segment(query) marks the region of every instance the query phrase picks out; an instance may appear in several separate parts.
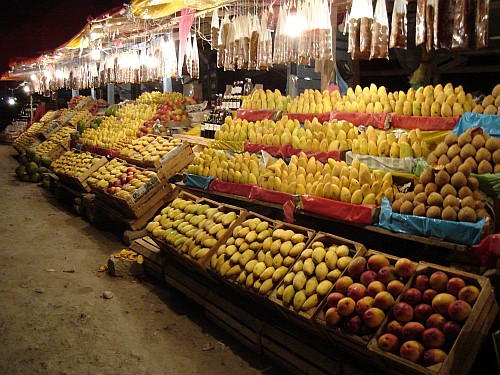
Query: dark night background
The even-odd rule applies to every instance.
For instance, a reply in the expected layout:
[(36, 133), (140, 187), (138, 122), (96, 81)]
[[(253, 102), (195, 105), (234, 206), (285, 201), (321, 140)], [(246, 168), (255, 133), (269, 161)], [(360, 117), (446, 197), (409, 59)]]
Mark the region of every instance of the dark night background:
[[(55, 49), (72, 38), (86, 25), (88, 17), (95, 17), (126, 2), (122, 0), (8, 0), (2, 2), (2, 8), (0, 12), (0, 75), (9, 70), (8, 60), (15, 57), (36, 57), (45, 51)], [(20, 82), (0, 82), (0, 130), (10, 123), (12, 118), (17, 112), (19, 108), (5, 105), (6, 96), (10, 96), (12, 91), (7, 88), (13, 88), (18, 86)], [(17, 89), (14, 93), (20, 102), (27, 96)]]

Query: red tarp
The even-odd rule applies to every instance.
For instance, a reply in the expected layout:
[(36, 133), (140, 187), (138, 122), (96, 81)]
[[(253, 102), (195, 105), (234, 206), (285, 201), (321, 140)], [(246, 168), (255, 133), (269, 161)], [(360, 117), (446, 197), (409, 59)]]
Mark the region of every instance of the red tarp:
[(387, 113), (374, 114), (364, 113), (355, 113), (347, 112), (333, 111), (329, 120), (330, 121), (334, 119), (340, 120), (344, 120), (349, 122), (356, 126), (364, 125), (365, 126), (371, 126), (380, 129), (384, 129), (386, 126)]
[(261, 110), (254, 110), (238, 109), (236, 113), (236, 118), (246, 119), (246, 120), (254, 122), (257, 121), (267, 120), (268, 119), (272, 119), (275, 112), (276, 111), (263, 109)]
[(418, 116), (406, 116), (394, 114), (391, 118), (392, 127), (396, 128), (411, 129), (418, 129), (426, 131), (435, 131), (452, 130), (457, 123), (460, 117), (459, 116), (449, 117), (440, 117)]
[(270, 190), (254, 186), (254, 188), (252, 189), (250, 198), (253, 199), (273, 203), (284, 205), (288, 201), (292, 200), (293, 195), (288, 193), (279, 192), (279, 191)]
[(341, 157), (340, 158), (341, 153), (340, 150), (336, 150), (327, 152), (308, 150), (294, 148), (291, 144), (287, 144), (280, 146), (274, 146), (270, 145), (258, 144), (247, 141), (245, 142), (244, 151), (247, 152), (257, 153), (261, 151), (265, 151), (274, 157), (284, 158), (288, 158), (294, 155), (299, 155), (302, 151), (309, 157), (314, 156), (316, 160), (317, 160), (323, 163), (327, 163), (329, 158), (340, 161)]
[(498, 232), (497, 234), (493, 234), (486, 237), (478, 244), (473, 246), (472, 251), (473, 256), (483, 265), (490, 266), (495, 266), (496, 258), (500, 258), (500, 235)]
[(244, 184), (228, 182), (222, 181), (216, 178), (211, 181), (209, 186), (209, 190), (226, 193), (234, 195), (247, 197), (250, 198), (251, 194), (251, 190), (256, 186), (249, 184)]
[(302, 195), (301, 199), (303, 210), (319, 214), (323, 216), (350, 222), (362, 224), (374, 224), (374, 213), (377, 207), (376, 205), (357, 205), (333, 200), (309, 195)]

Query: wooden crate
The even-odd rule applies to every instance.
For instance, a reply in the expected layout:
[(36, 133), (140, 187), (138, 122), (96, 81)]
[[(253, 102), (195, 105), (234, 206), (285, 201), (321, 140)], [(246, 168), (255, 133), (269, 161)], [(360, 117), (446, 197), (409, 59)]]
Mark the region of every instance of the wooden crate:
[(147, 183), (125, 198), (118, 197), (118, 196), (109, 194), (103, 190), (95, 186), (91, 186), (92, 192), (96, 194), (97, 199), (103, 201), (110, 206), (114, 207), (118, 210), (125, 216), (129, 218), (138, 218), (143, 216), (145, 212), (149, 210), (151, 205), (147, 204), (155, 197), (157, 198), (156, 202), (162, 194), (157, 194), (160, 193), (168, 194), (174, 186), (168, 183), (168, 181), (162, 180), (157, 176), (153, 176)]
[[(326, 324), (325, 319), (325, 314), (328, 307), (326, 297), (322, 302), (319, 309), (315, 312), (314, 321), (318, 326), (320, 331), (325, 334), (329, 340), (335, 343), (339, 343), (343, 346), (351, 348), (355, 352), (363, 356), (366, 356), (366, 350), (370, 341), (374, 335), (376, 330), (362, 336), (350, 333), (344, 330), (340, 327), (333, 327)], [(368, 260), (373, 255), (378, 254), (382, 254), (388, 259), (390, 264), (393, 265), (401, 258), (370, 249), (364, 253), (359, 253), (355, 256), (362, 256)], [(408, 289), (412, 281), (411, 277), (407, 280), (405, 280), (405, 290)], [(333, 292), (335, 290), (335, 286), (327, 295)], [(418, 264), (414, 262), (415, 269), (417, 269)], [(359, 280), (354, 280), (354, 282), (359, 282)]]
[(237, 216), (236, 220), (229, 226), (225, 233), (210, 250), (207, 255), (199, 259), (194, 259), (188, 254), (182, 252), (182, 246), (177, 248), (173, 245), (167, 242), (162, 238), (153, 237), (154, 241), (158, 244), (161, 250), (175, 257), (177, 261), (181, 263), (189, 269), (205, 274), (205, 264), (210, 258), (212, 254), (216, 252), (219, 246), (224, 243), (237, 225), (239, 225), (246, 215), (247, 211), (241, 208), (221, 203), (204, 198), (194, 201), (198, 204), (206, 204), (211, 207), (218, 208), (219, 211), (226, 213), (233, 211), (236, 212)]
[(332, 375), (341, 373), (339, 362), (335, 360), (336, 355), (331, 349), (328, 342), (322, 341), (313, 335), (308, 335), (305, 331), (295, 329), (291, 330), (265, 323), (262, 329), (261, 340), (262, 352), (264, 356), (269, 358), (291, 372), (298, 374)]
[(155, 170), (161, 178), (168, 180), (183, 169), (189, 165), (194, 158), (194, 154), (190, 145), (185, 141), (164, 155), (156, 162), (148, 162), (130, 157), (120, 156), (125, 160), (130, 163), (141, 167)]
[(166, 262), (163, 268), (164, 279), (166, 283), (178, 290), (197, 303), (201, 306), (205, 306), (207, 296), (209, 293), (210, 289), (206, 282), (191, 270), (186, 270), (183, 266), (179, 267), (179, 265), (174, 263)]
[(163, 280), (163, 270), (165, 263), (165, 258), (161, 255), (159, 247), (156, 244), (149, 236), (144, 236), (146, 237), (139, 238), (135, 240), (130, 244), (130, 248), (135, 251), (139, 254), (143, 256), (144, 260), (143, 264), (145, 272), (153, 277), (158, 280)]
[[(306, 238), (305, 242), (307, 247), (316, 235), (315, 231), (311, 229), (296, 225), (270, 219), (270, 218), (260, 215), (252, 211), (244, 220), (256, 218), (270, 222), (269, 228), (273, 231), (277, 229), (292, 230), (296, 233), (302, 233)], [(240, 284), (236, 281), (236, 277), (232, 277), (230, 278), (223, 278), (228, 282), (229, 286), (241, 293), (242, 292), (249, 298), (261, 304), (271, 305), (269, 298), (276, 286), (280, 284), (281, 280), (277, 280), (270, 291), (264, 294), (262, 294), (252, 288), (248, 288), (245, 284)], [(289, 268), (290, 270), (298, 257), (297, 255)], [(256, 251), (253, 259), (257, 259), (258, 250)]]
[[(108, 162), (106, 158), (102, 156), (94, 155), (92, 156), (100, 159), (99, 161), (92, 165), (89, 169), (82, 173), (78, 176), (71, 176), (63, 174), (58, 174), (59, 178), (66, 184), (71, 186), (81, 191), (91, 192), (91, 188), (87, 182), (88, 177), (102, 166), (103, 166)], [(78, 152), (80, 151), (74, 150), (72, 152)]]
[[(295, 311), (292, 305), (288, 306), (283, 303), (282, 299), (277, 297), (277, 291), (284, 283), (283, 279), (273, 291), (270, 297), (270, 299), (279, 312), (283, 314), (285, 318), (300, 326), (317, 333), (322, 336), (323, 334), (319, 328), (315, 323), (314, 318), (317, 310), (321, 308), (323, 300), (319, 301), (318, 305), (314, 308), (308, 311)], [(366, 252), (366, 248), (360, 243), (322, 232), (319, 232), (308, 244), (304, 251), (308, 250), (313, 243), (319, 241), (324, 243), (325, 247), (333, 245), (345, 245), (349, 247), (351, 257), (362, 256)], [(292, 266), (287, 274), (293, 272), (293, 266)], [(298, 262), (302, 257), (302, 253), (297, 259)]]
[(261, 353), (261, 343), (260, 332), (264, 323), (246, 310), (239, 307), (235, 304), (230, 302), (227, 298), (220, 296), (211, 290), (206, 297), (205, 312), (207, 318), (235, 338), (244, 345), (256, 353)]
[(461, 374), (467, 374), (471, 368), (482, 343), (489, 332), (498, 312), (498, 307), (492, 287), (488, 278), (428, 263), (420, 262), (416, 275), (424, 274), (429, 275), (436, 271), (443, 271), (450, 277), (460, 277), (469, 285), (474, 285), (480, 289), (480, 293), (472, 309), (471, 313), (465, 322), (447, 357), (444, 362), (428, 367), (423, 366), (404, 359), (397, 355), (383, 351), (378, 348), (377, 340), (386, 330), (387, 325), (392, 319), (391, 311), (382, 325), (369, 343), (369, 350), (375, 353), (377, 358), (376, 365), (389, 373), (398, 372), (408, 374), (450, 375)]
[(155, 192), (155, 194), (151, 195), (148, 200), (141, 205), (136, 212), (141, 213), (134, 217), (124, 216), (122, 211), (117, 209), (117, 207), (105, 200), (100, 199), (96, 193), (96, 198), (94, 202), (94, 210), (98, 210), (100, 209), (110, 218), (123, 223), (133, 230), (138, 230), (144, 228), (146, 225), (163, 206), (168, 202), (174, 199), (178, 192), (178, 188), (171, 184), (167, 184)]

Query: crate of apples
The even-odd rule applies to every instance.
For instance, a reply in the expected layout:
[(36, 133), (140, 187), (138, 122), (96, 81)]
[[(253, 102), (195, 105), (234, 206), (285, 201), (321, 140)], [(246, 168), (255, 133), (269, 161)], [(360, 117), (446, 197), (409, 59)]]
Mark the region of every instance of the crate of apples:
[(316, 323), (321, 327), (328, 338), (333, 341), (341, 342), (360, 351), (365, 351), (371, 338), (393, 307), (396, 300), (403, 291), (414, 275), (417, 264), (406, 258), (400, 258), (372, 250), (369, 250), (364, 254), (353, 259), (324, 301), (315, 318)]
[(492, 324), (498, 310), (490, 282), (487, 278), (422, 262), (417, 269), (409, 287), (402, 294), (369, 344), (369, 349), (377, 354), (385, 365), (404, 371), (411, 371), (429, 374), (443, 374), (466, 373), (466, 366), (471, 366), (481, 343)]

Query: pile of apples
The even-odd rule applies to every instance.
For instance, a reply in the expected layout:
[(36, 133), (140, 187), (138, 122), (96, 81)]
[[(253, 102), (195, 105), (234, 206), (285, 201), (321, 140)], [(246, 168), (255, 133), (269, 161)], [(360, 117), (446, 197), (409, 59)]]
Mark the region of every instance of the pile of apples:
[(332, 293), (327, 296), (327, 304), (324, 313), (324, 319), (327, 326), (338, 327), (349, 333), (362, 336), (373, 334), (378, 327), (382, 324), (389, 311), (393, 308), (395, 301), (404, 289), (406, 283), (415, 272), (415, 264), (407, 258), (401, 258), (394, 262), (381, 253), (376, 253), (367, 257), (356, 257), (349, 264), (345, 273), (336, 282)]
[(155, 115), (153, 116), (152, 120), (145, 123), (153, 125), (154, 121), (158, 119), (161, 121), (179, 121), (187, 119), (186, 101), (182, 100), (173, 101), (171, 100), (166, 100), (163, 104), (159, 105)]
[(463, 278), (449, 275), (441, 270), (426, 273), (422, 273), (415, 277), (410, 288), (406, 290), (401, 299), (393, 308), (390, 321), (377, 341), (378, 346), (381, 350), (399, 355), (404, 359), (427, 366), (442, 362), (446, 359), (447, 353), (453, 345), (469, 315), (480, 293), (479, 287), (468, 284)]
[(151, 179), (158, 176), (155, 172), (147, 170), (142, 170), (130, 165), (128, 165), (117, 159), (113, 159), (104, 166), (101, 167), (90, 176), (87, 180), (89, 184), (102, 190), (111, 195), (115, 195), (122, 198), (125, 198), (145, 184)]

